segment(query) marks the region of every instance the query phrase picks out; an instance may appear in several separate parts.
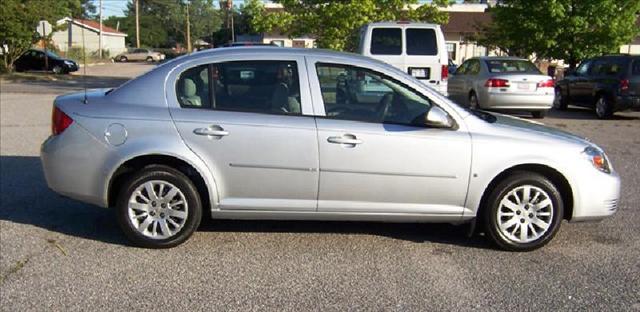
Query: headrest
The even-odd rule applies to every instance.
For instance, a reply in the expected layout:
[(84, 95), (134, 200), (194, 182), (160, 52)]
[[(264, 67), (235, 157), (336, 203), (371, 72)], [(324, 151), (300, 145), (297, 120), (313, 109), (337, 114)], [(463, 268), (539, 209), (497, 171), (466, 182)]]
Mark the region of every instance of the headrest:
[(191, 97), (196, 95), (196, 85), (192, 79), (188, 78), (185, 78), (183, 82), (182, 90), (183, 92), (183, 96), (187, 97)]

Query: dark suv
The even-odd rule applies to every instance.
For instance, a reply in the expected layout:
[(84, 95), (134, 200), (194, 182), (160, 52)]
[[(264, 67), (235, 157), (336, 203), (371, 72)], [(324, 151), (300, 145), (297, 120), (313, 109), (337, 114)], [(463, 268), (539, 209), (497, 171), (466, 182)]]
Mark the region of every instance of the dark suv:
[(584, 60), (575, 71), (567, 73), (564, 79), (556, 83), (556, 106), (563, 110), (570, 104), (594, 108), (596, 115), (601, 119), (609, 118), (616, 112), (631, 109), (640, 110), (640, 56), (624, 55), (610, 55)]

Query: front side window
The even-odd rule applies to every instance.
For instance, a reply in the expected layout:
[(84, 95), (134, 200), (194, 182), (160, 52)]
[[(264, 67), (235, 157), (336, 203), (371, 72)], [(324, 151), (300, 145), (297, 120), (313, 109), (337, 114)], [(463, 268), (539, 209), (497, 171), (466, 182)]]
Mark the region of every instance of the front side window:
[(372, 30), (370, 53), (374, 55), (401, 55), (402, 51), (402, 30), (399, 28), (376, 28)]
[(582, 62), (580, 65), (577, 69), (576, 72), (578, 75), (587, 75), (587, 72), (588, 74), (591, 63), (590, 59), (589, 61)]
[(300, 91), (298, 74), (296, 62), (290, 61), (233, 61), (199, 66), (183, 72), (177, 82), (176, 91), (180, 105), (185, 108), (210, 108), (216, 110), (277, 114), (297, 115), (301, 114)]
[(327, 118), (378, 123), (388, 123), (419, 126), (424, 126), (424, 116), (432, 106), (431, 102), (420, 94), (391, 78), (384, 75), (367, 69), (351, 66), (319, 63), (316, 67), (326, 114)]
[(406, 29), (406, 35), (407, 55), (437, 55), (438, 51), (437, 47), (436, 32), (432, 29), (408, 28), (410, 29)]
[(480, 61), (476, 59), (473, 59), (469, 61), (469, 64), (465, 71), (466, 74), (471, 75), (476, 75), (480, 73)]

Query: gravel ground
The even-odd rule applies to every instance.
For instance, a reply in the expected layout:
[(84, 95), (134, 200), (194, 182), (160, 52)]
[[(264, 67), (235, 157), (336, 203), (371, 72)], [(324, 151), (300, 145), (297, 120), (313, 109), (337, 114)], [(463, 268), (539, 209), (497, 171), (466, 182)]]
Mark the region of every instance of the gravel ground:
[[(587, 137), (604, 148), (624, 180), (620, 210), (615, 216), (600, 223), (564, 224), (555, 239), (543, 249), (528, 253), (508, 253), (495, 250), (479, 235), (468, 239), (465, 226), (410, 224), (385, 224), (358, 222), (299, 222), (209, 221), (184, 245), (168, 250), (148, 250), (130, 247), (117, 226), (111, 211), (60, 197), (47, 189), (38, 158), (39, 145), (49, 133), (51, 103), (56, 94), (77, 88), (2, 82), (0, 93), (0, 309), (9, 311), (42, 310), (114, 310), (159, 308), (163, 310), (360, 310), (640, 310), (640, 226), (640, 160), (640, 113), (621, 114), (614, 120), (598, 121), (586, 110), (574, 109), (568, 112), (554, 112), (543, 122)], [(89, 69), (96, 83), (112, 84), (150, 69), (150, 65), (111, 64)]]

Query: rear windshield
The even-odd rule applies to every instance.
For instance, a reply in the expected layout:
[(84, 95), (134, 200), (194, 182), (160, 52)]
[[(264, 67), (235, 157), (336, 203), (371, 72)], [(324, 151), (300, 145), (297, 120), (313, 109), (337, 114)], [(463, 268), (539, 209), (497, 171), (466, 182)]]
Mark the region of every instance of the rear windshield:
[(541, 74), (540, 70), (532, 63), (526, 60), (486, 60), (485, 62), (487, 66), (490, 73), (522, 73)]
[(402, 43), (401, 28), (376, 28), (372, 30), (371, 45), (370, 53), (376, 55), (400, 55), (402, 52)]
[(437, 45), (436, 34), (434, 29), (427, 29), (411, 28), (406, 30), (407, 55), (437, 55)]

